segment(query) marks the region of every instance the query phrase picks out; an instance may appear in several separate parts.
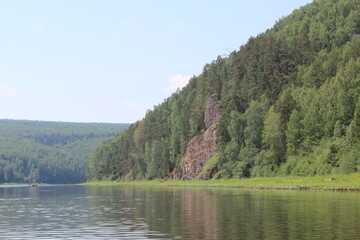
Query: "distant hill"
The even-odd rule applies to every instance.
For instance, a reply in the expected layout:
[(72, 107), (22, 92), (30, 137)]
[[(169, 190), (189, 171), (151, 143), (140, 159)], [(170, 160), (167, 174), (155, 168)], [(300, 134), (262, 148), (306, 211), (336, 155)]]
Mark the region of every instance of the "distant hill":
[(283, 175), (307, 176), (329, 174), (345, 174), (360, 171), (360, 0), (316, 0), (296, 10), (290, 15), (281, 19), (270, 29), (254, 37), (227, 57), (219, 57), (211, 63), (205, 65), (201, 74), (193, 77), (185, 87), (174, 94), (146, 114), (145, 118), (132, 125), (124, 132), (96, 150), (89, 162), (89, 179), (129, 179), (176, 178), (190, 179), (195, 178), (207, 179), (221, 177), (235, 178)]
[(129, 124), (87, 123), (52, 122), (42, 121), (11, 120), (0, 120), (0, 183), (12, 182), (23, 183), (37, 182), (50, 183), (77, 183), (86, 181), (86, 172), (87, 162), (91, 153), (104, 142), (118, 134), (129, 126)]

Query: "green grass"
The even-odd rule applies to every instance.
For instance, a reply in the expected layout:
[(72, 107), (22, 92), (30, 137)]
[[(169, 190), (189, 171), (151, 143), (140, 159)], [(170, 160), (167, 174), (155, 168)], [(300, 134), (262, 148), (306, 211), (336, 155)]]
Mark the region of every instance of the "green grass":
[[(206, 181), (202, 180), (191, 180), (187, 181), (177, 180), (172, 180), (161, 182), (159, 180), (119, 182), (115, 181), (98, 181), (83, 183), (86, 185), (162, 185), (167, 186), (171, 185), (186, 186), (212, 186), (217, 187), (222, 186), (247, 188), (266, 189), (291, 189), (306, 190), (304, 189), (313, 190), (360, 190), (360, 173), (354, 173), (356, 174), (344, 175), (330, 175), (324, 176), (302, 177), (291, 176), (283, 177), (264, 177), (244, 179), (228, 179), (210, 180)], [(335, 181), (325, 181), (330, 178), (335, 178)]]
[(206, 162), (202, 170), (198, 175), (198, 176), (202, 176), (206, 173), (212, 169), (214, 169), (215, 165), (217, 165), (218, 161), (218, 154), (216, 154), (213, 156), (207, 161)]

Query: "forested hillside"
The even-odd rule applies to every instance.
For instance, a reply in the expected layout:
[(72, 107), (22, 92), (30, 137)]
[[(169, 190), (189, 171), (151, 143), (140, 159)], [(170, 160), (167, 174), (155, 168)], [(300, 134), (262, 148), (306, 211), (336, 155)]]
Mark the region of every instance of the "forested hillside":
[(125, 131), (97, 149), (89, 161), (88, 180), (103, 179), (140, 179), (163, 178), (171, 174), (178, 176), (183, 172), (182, 163), (190, 141), (205, 132), (204, 115), (208, 99), (215, 94), (220, 99), (218, 104), (222, 113), (220, 121), (216, 126), (216, 142), (217, 152), (204, 166), (205, 170), (211, 170), (211, 177), (228, 177), (233, 178), (282, 175), (296, 175), (303, 176), (336, 173), (360, 172), (360, 0), (317, 0), (296, 10), (290, 15), (281, 19), (269, 30), (249, 39), (247, 43), (225, 58), (219, 57), (211, 63), (205, 65), (202, 73), (192, 78), (187, 86), (174, 94), (146, 114), (145, 118), (133, 124)]
[(79, 123), (49, 122), (17, 120), (0, 120), (0, 183), (8, 182), (27, 183), (31, 182), (54, 183), (77, 183), (86, 181), (85, 171), (90, 154), (105, 141), (117, 135), (122, 130), (127, 128), (128, 124)]

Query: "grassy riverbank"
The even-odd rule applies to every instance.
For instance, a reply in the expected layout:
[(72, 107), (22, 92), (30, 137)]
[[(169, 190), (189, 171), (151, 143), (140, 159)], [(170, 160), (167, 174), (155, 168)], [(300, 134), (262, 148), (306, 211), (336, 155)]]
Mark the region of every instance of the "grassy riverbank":
[[(360, 190), (360, 173), (354, 173), (356, 174), (344, 175), (334, 175), (324, 176), (302, 177), (291, 176), (283, 177), (267, 177), (243, 179), (230, 179), (208, 180), (207, 181), (201, 180), (191, 180), (187, 181), (177, 180), (172, 180), (160, 182), (160, 180), (142, 181), (119, 182), (115, 181), (100, 181), (83, 183), (86, 185), (162, 185), (166, 186), (170, 185), (187, 186), (212, 186), (217, 187), (217, 186), (240, 187), (246, 188), (269, 189), (291, 189), (306, 190), (304, 189), (313, 190)], [(331, 178), (336, 178), (332, 181), (327, 181)]]

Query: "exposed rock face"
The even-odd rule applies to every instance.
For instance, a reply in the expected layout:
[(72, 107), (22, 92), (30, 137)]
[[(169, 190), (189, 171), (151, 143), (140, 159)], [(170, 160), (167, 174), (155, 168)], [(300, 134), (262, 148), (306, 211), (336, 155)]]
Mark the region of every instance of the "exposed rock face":
[(204, 122), (206, 127), (206, 129), (208, 129), (214, 124), (218, 123), (221, 117), (222, 112), (218, 104), (219, 98), (220, 97), (216, 94), (213, 94), (208, 100), (207, 104), (204, 118)]
[(183, 161), (181, 166), (182, 170), (182, 179), (193, 179), (197, 174), (201, 172), (207, 160), (211, 158), (216, 152), (216, 128), (214, 127), (206, 130), (202, 135), (196, 137), (189, 142), (186, 150), (185, 157)]
[(201, 135), (194, 138), (188, 143), (187, 148), (185, 154), (185, 158), (181, 165), (182, 179), (192, 179), (201, 172), (207, 160), (211, 158), (215, 154), (217, 150), (216, 145), (216, 131), (217, 133), (216, 125), (219, 121), (222, 113), (221, 109), (218, 104), (219, 99), (219, 95), (212, 95), (209, 99), (207, 103), (205, 115), (204, 120), (207, 130)]

